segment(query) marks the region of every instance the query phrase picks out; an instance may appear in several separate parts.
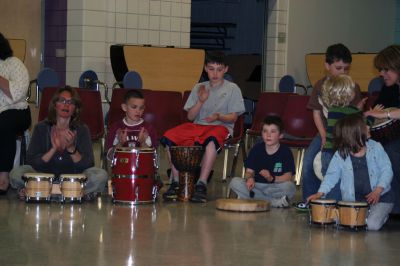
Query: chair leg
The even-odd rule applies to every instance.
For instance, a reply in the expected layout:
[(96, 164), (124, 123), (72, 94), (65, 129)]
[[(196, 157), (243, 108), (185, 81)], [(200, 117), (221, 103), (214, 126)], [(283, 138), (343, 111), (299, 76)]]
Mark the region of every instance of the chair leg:
[(224, 149), (224, 162), (223, 169), (222, 182), (226, 182), (227, 174), (227, 167), (228, 161), (229, 149), (230, 148), (226, 147)]
[(104, 160), (105, 148), (105, 138), (103, 137), (99, 139), (100, 143), (100, 168), (105, 169), (105, 171), (107, 167), (106, 164), (106, 160)]
[(305, 150), (304, 148), (299, 148), (297, 149), (296, 164), (296, 172), (295, 179), (296, 185), (300, 185), (301, 183), (301, 175), (303, 166), (303, 162)]
[(26, 161), (26, 143), (25, 132), (24, 132), (21, 137), (21, 141), (20, 154), (20, 165), (24, 165)]
[(227, 193), (226, 198), (230, 198), (231, 189), (229, 188), (229, 184), (227, 188)]
[(234, 145), (235, 149), (234, 156), (232, 162), (231, 169), (230, 173), (228, 177), (231, 178), (234, 176), (237, 162), (239, 150), (240, 148), (240, 142)]

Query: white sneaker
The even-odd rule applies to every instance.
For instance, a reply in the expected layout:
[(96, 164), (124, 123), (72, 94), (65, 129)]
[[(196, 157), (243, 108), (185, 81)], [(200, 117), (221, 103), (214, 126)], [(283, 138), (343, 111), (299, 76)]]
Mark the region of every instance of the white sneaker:
[(271, 202), (271, 206), (277, 208), (288, 208), (290, 205), (289, 200), (287, 196), (284, 196), (278, 199), (272, 199)]

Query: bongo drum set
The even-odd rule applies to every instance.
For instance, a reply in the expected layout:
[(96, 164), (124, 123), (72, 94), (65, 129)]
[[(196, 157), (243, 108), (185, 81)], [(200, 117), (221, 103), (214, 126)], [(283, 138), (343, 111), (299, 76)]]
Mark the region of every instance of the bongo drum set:
[(369, 205), (365, 202), (338, 201), (330, 199), (320, 199), (316, 200), (313, 200), (309, 203), (311, 207), (309, 213), (310, 220), (310, 224), (314, 224), (323, 226), (330, 225), (334, 225), (338, 228), (348, 228), (357, 230), (360, 229), (366, 229), (366, 222), (369, 210)]
[(25, 194), (26, 192), (25, 201), (28, 202), (50, 202), (53, 197), (59, 195), (62, 203), (69, 202), (77, 202), (81, 203), (83, 198), (84, 192), (84, 187), (87, 180), (86, 176), (81, 174), (62, 174), (60, 177), (60, 182), (58, 183), (54, 182), (55, 178), (53, 174), (43, 173), (25, 173), (22, 178), (25, 182)]

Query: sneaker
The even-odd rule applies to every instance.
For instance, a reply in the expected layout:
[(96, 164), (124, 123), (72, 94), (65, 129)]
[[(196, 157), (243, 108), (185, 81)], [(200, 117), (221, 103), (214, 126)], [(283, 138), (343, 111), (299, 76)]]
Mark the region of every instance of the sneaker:
[(271, 201), (271, 206), (277, 208), (288, 208), (290, 205), (289, 200), (287, 196), (284, 196), (278, 199), (275, 199)]
[(207, 194), (207, 189), (206, 185), (201, 182), (199, 182), (195, 187), (195, 191), (190, 201), (198, 203), (204, 203), (208, 200), (206, 200)]
[(295, 204), (295, 209), (298, 211), (308, 211), (309, 209), (309, 205), (305, 202), (297, 202), (299, 203)]
[(83, 200), (86, 202), (90, 202), (95, 200), (99, 196), (97, 192), (91, 192), (89, 193), (88, 193), (83, 196)]
[(170, 185), (168, 189), (163, 195), (164, 202), (165, 201), (170, 201), (175, 200), (179, 197), (178, 196), (179, 183), (175, 181), (173, 181)]

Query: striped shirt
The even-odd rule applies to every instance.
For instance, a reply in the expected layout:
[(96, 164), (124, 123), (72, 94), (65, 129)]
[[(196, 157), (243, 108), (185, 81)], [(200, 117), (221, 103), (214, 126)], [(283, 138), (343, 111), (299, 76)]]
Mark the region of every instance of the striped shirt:
[(343, 118), (347, 115), (357, 113), (361, 111), (357, 108), (353, 106), (339, 107), (335, 107), (335, 106), (328, 109), (327, 125), (326, 132), (326, 142), (324, 148), (325, 151), (333, 151), (333, 135), (334, 127), (339, 119)]

